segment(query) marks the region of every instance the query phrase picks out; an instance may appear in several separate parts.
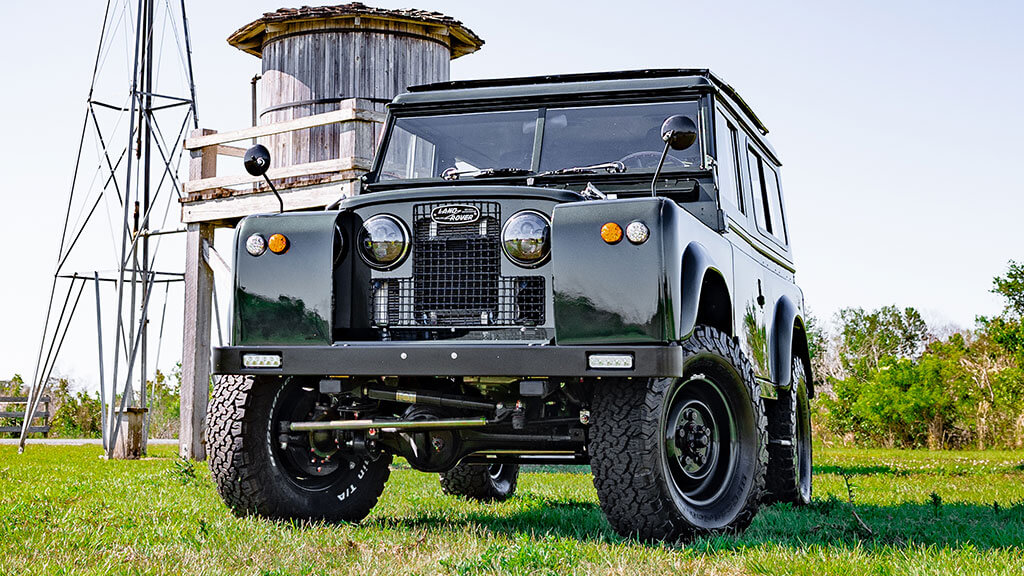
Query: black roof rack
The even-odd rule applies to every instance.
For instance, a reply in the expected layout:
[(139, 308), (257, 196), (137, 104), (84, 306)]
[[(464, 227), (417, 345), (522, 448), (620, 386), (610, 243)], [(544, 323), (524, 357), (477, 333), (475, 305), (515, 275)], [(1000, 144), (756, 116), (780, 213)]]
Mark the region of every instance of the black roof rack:
[(737, 92), (727, 83), (708, 69), (697, 68), (693, 69), (650, 69), (604, 72), (596, 72), (504, 78), (448, 81), (414, 86), (408, 88), (408, 92), (419, 93), (435, 91), (550, 84), (615, 80), (626, 80), (683, 77), (701, 77), (709, 79), (715, 87), (733, 99), (750, 118), (762, 134), (768, 134), (767, 128)]

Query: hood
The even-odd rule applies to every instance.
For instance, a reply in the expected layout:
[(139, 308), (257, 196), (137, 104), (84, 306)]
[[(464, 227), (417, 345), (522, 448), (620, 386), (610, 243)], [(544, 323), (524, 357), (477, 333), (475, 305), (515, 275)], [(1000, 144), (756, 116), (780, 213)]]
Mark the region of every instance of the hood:
[(504, 198), (550, 200), (558, 202), (573, 202), (585, 199), (579, 194), (572, 191), (537, 187), (515, 186), (476, 186), (458, 185), (456, 186), (440, 186), (418, 187), (368, 193), (346, 198), (336, 207), (340, 210), (349, 210), (379, 204), (397, 202), (437, 200), (467, 201), (472, 200)]

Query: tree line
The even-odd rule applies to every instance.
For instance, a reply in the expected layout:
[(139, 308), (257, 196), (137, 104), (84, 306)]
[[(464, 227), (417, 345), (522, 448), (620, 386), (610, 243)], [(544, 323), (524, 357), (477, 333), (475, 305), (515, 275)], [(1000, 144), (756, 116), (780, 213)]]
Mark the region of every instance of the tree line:
[(992, 291), (1004, 298), (1004, 310), (995, 317), (978, 316), (972, 329), (936, 329), (928, 326), (917, 309), (888, 306), (868, 311), (861, 308), (843, 308), (828, 329), (812, 319), (808, 330), (819, 399), (814, 405), (815, 436), (826, 442), (865, 446), (907, 448), (1024, 448), (1024, 265), (1011, 260), (1006, 273), (993, 279)]
[[(78, 389), (68, 378), (53, 378), (47, 383), (46, 394), (51, 397), (48, 438), (99, 438), (101, 434), (101, 402), (98, 390), (92, 393)], [(180, 362), (169, 376), (157, 370), (154, 380), (147, 382), (150, 438), (176, 438), (179, 430), (181, 373)], [(0, 396), (28, 396), (28, 387), (20, 375), (16, 375), (10, 380), (0, 380)], [(0, 418), (0, 426), (21, 426), (22, 419)], [(0, 434), (2, 436), (16, 437), (18, 434)], [(18, 410), (24, 409), (24, 405), (18, 405)], [(114, 402), (121, 401), (119, 395)]]

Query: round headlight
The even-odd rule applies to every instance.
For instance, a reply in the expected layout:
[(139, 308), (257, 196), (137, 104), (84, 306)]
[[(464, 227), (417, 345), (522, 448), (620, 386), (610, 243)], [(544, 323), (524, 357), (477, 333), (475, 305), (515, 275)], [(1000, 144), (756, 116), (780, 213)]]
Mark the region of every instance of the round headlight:
[(550, 223), (544, 214), (530, 210), (525, 210), (517, 213), (508, 219), (502, 231), (502, 244), (506, 255), (513, 262), (521, 266), (528, 267), (536, 266), (545, 261), (550, 251)]
[(388, 269), (398, 265), (404, 258), (408, 250), (409, 244), (408, 235), (403, 224), (395, 217), (388, 215), (377, 215), (365, 221), (359, 233), (358, 240), (359, 253), (365, 262), (374, 268), (383, 269)]
[(252, 234), (247, 239), (245, 245), (248, 253), (253, 256), (260, 256), (265, 252), (267, 245), (265, 240), (261, 234)]

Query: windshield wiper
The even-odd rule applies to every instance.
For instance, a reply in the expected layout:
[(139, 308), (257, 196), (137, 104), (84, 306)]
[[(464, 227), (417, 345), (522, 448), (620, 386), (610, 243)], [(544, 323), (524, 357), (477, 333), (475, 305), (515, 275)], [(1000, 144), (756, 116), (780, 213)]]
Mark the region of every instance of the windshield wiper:
[(533, 174), (533, 171), (529, 169), (506, 167), (479, 169), (475, 169), (460, 171), (451, 166), (440, 174), (444, 180), (458, 180), (463, 176), (469, 175), (473, 178), (503, 177), (518, 176)]
[(442, 179), (451, 181), (458, 180), (465, 175), (474, 178), (529, 176), (535, 177), (555, 175), (578, 174), (588, 174), (603, 170), (608, 173), (616, 174), (626, 172), (627, 168), (622, 162), (614, 161), (590, 165), (572, 167), (535, 173), (531, 169), (508, 167), (500, 167), (464, 170), (460, 171), (453, 167), (449, 167), (440, 174)]
[(590, 165), (565, 168), (538, 173), (537, 176), (559, 175), (568, 174), (583, 174), (594, 173), (599, 170), (603, 170), (614, 174), (626, 172), (627, 168), (622, 162), (616, 161), (608, 162)]

